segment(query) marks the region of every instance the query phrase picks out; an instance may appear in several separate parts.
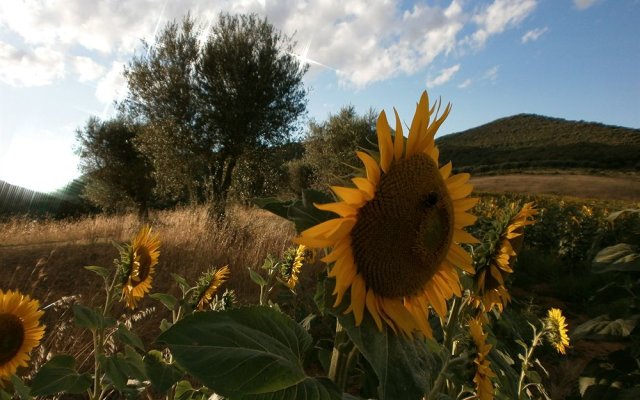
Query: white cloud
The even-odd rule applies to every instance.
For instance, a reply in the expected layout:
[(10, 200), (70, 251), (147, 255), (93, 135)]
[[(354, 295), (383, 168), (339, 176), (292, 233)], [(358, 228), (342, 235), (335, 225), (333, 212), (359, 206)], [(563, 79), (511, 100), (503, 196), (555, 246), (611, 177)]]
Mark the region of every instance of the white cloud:
[(37, 47), (31, 52), (27, 52), (16, 48), (9, 44), (0, 41), (0, 81), (13, 86), (41, 86), (50, 84), (55, 80), (64, 76), (65, 72), (64, 58), (62, 54), (58, 52), (45, 47)]
[(426, 83), (427, 87), (430, 88), (441, 85), (447, 82), (458, 72), (460, 68), (460, 64), (457, 64), (448, 68), (442, 69), (436, 77), (432, 79), (428, 79)]
[(400, 2), (371, 2), (363, 0), (342, 1), (338, 0), (300, 2), (289, 0), (267, 5), (267, 17), (287, 33), (295, 32), (302, 49), (311, 40), (313, 45), (306, 57), (337, 70), (340, 84), (361, 88), (373, 82), (385, 80), (399, 75), (415, 73), (431, 63), (436, 57), (451, 52), (456, 44), (456, 36), (464, 26), (464, 17), (462, 7), (458, 1), (451, 1), (447, 7), (432, 7), (421, 3), (402, 11)]
[(493, 67), (486, 71), (484, 75), (482, 77), (483, 80), (489, 80), (493, 82), (495, 82), (496, 81), (498, 76), (499, 67), (498, 65)]
[(121, 99), (126, 93), (127, 88), (125, 79), (123, 74), (125, 63), (114, 61), (112, 64), (110, 69), (98, 83), (95, 94), (99, 101), (108, 106), (115, 100)]
[(548, 27), (543, 27), (545, 28), (538, 28), (531, 30), (527, 32), (522, 36), (521, 41), (522, 43), (526, 43), (530, 41), (535, 41), (542, 35), (548, 31)]
[[(406, 2), (399, 1), (337, 0), (284, 0), (265, 3), (261, 0), (219, 0), (211, 3), (198, 0), (171, 1), (167, 0), (133, 0), (125, 2), (109, 0), (26, 0), (22, 1), (0, 1), (0, 30), (8, 31), (22, 39), (26, 46), (39, 46), (68, 54), (70, 49), (78, 52), (69, 55), (95, 56), (97, 52), (102, 60), (129, 59), (142, 40), (152, 41), (155, 33), (173, 19), (181, 19), (188, 10), (205, 24), (215, 21), (219, 11), (238, 12), (255, 12), (268, 18), (275, 26), (286, 34), (295, 34), (295, 38), (300, 44), (299, 52), (303, 53), (305, 44), (312, 43), (306, 56), (319, 64), (312, 65), (312, 70), (318, 71), (327, 66), (336, 73), (340, 84), (357, 88), (398, 76), (413, 74), (423, 70), (437, 58), (445, 56), (457, 50), (461, 44), (471, 44), (477, 48), (482, 47), (488, 38), (516, 25), (532, 12), (536, 5), (536, 0), (496, 0), (486, 7), (475, 8), (474, 2), (455, 0), (430, 4), (418, 2), (406, 9)], [(77, 59), (71, 59), (81, 80), (96, 79), (99, 68), (89, 62), (79, 67)], [(478, 27), (474, 33), (463, 40), (459, 37), (467, 24), (474, 24)]]
[(574, 0), (574, 5), (577, 9), (582, 10), (584, 10), (592, 6), (600, 0)]
[(467, 79), (461, 83), (457, 85), (458, 88), (463, 89), (469, 87), (471, 85), (472, 81), (471, 79)]
[(463, 42), (471, 45), (476, 48), (482, 48), (491, 36), (501, 33), (506, 29), (517, 25), (525, 19), (535, 8), (537, 4), (536, 0), (494, 0), (494, 2), (473, 16), (472, 20), (477, 24), (478, 28), (471, 36), (465, 38)]
[(82, 56), (78, 56), (73, 58), (73, 62), (78, 81), (82, 82), (93, 81), (97, 79), (103, 75), (105, 70), (103, 66), (97, 63), (90, 58)]

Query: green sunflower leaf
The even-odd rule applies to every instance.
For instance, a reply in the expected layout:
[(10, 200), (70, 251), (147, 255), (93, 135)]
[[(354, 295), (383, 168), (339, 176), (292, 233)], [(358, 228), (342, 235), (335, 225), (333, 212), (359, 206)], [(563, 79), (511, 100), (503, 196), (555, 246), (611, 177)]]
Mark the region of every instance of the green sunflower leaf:
[(111, 270), (107, 268), (99, 266), (85, 266), (84, 268), (97, 274), (103, 278), (105, 279), (109, 277)]
[(72, 308), (74, 315), (74, 320), (77, 326), (91, 330), (101, 330), (115, 325), (115, 320), (110, 317), (104, 317), (101, 312), (98, 311), (85, 306), (81, 304), (74, 304)]
[(10, 380), (13, 386), (15, 392), (21, 400), (28, 400), (32, 399), (30, 392), (30, 388), (24, 384), (24, 382), (15, 374), (11, 376)]
[(262, 287), (262, 286), (266, 286), (267, 284), (266, 280), (257, 272), (250, 268), (247, 268), (249, 272), (251, 280), (258, 285)]
[(380, 399), (421, 399), (430, 390), (430, 383), (428, 378), (436, 368), (438, 362), (428, 348), (426, 340), (410, 339), (394, 332), (385, 323), (382, 332), (378, 329), (372, 317), (365, 311), (364, 318), (360, 326), (356, 326), (353, 313), (343, 314), (351, 300), (348, 291), (339, 307), (333, 308), (334, 299), (332, 294), (335, 284), (334, 280), (328, 279), (324, 280), (325, 291), (325, 310), (335, 316), (348, 334), (351, 341), (355, 344), (374, 370), (378, 378), (379, 384), (378, 390)]
[(340, 399), (341, 395), (332, 383), (324, 379), (307, 376), (303, 368), (303, 359), (312, 342), (311, 338), (305, 330), (289, 317), (269, 307), (255, 306), (221, 311), (196, 313), (186, 317), (161, 334), (158, 341), (167, 345), (177, 362), (191, 375), (217, 393), (226, 397), (260, 400), (290, 398), (314, 400), (327, 400)]
[(164, 393), (169, 390), (172, 386), (180, 380), (184, 374), (176, 366), (167, 363), (163, 360), (162, 353), (156, 350), (152, 350), (144, 357), (144, 361), (148, 377), (155, 390), (160, 393)]
[(159, 301), (170, 311), (174, 310), (175, 306), (178, 304), (178, 300), (173, 296), (169, 294), (163, 293), (154, 293), (149, 295), (149, 297)]
[(38, 396), (42, 396), (51, 395), (62, 392), (70, 394), (80, 394), (85, 392), (92, 384), (92, 380), (90, 374), (79, 374), (75, 369), (75, 359), (69, 355), (59, 355), (54, 357), (41, 367), (31, 382), (31, 395)]
[(614, 271), (629, 272), (636, 272), (640, 271), (640, 251), (637, 246), (630, 245), (630, 244), (621, 243), (603, 249), (595, 256), (592, 267), (592, 271), (595, 273), (602, 273)]
[(142, 341), (136, 334), (131, 331), (124, 325), (119, 325), (117, 331), (116, 329), (115, 335), (122, 343), (130, 345), (140, 350), (144, 351), (144, 345)]

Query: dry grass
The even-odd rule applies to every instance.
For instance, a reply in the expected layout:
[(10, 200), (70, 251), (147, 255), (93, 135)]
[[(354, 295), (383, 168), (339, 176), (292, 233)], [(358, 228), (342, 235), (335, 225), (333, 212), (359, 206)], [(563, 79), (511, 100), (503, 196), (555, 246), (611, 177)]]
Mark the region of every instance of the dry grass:
[[(89, 265), (111, 267), (118, 253), (110, 241), (129, 242), (140, 227), (134, 215), (109, 216), (102, 215), (74, 221), (37, 221), (26, 219), (13, 219), (0, 225), (0, 280), (2, 289), (17, 289), (38, 299), (46, 309), (45, 320), (47, 331), (45, 341), (33, 358), (34, 369), (53, 354), (65, 353), (75, 355), (81, 364), (86, 366), (91, 355), (90, 334), (74, 327), (71, 305), (77, 302), (91, 306), (101, 305), (104, 300), (103, 282), (99, 277), (82, 267)], [(159, 233), (162, 242), (160, 260), (154, 280), (152, 292), (167, 292), (179, 297), (180, 293), (170, 273), (180, 273), (192, 284), (205, 269), (229, 264), (232, 276), (225, 286), (236, 290), (240, 303), (257, 303), (258, 287), (250, 280), (247, 268), (258, 268), (268, 254), (280, 256), (291, 244), (294, 233), (292, 223), (261, 210), (238, 207), (233, 207), (226, 222), (213, 226), (207, 223), (206, 209), (201, 207), (156, 212), (151, 217), (151, 226)], [(139, 304), (139, 310), (146, 310), (133, 325), (135, 330), (150, 344), (157, 335), (161, 318), (170, 318), (168, 311), (156, 301), (147, 297)], [(134, 316), (120, 305), (114, 310), (122, 322), (131, 322)]]
[(541, 194), (551, 194), (574, 197), (596, 199), (637, 201), (640, 197), (640, 176), (636, 174), (601, 176), (574, 174), (516, 174), (472, 177), (471, 181), (476, 191), (491, 192), (507, 192)]

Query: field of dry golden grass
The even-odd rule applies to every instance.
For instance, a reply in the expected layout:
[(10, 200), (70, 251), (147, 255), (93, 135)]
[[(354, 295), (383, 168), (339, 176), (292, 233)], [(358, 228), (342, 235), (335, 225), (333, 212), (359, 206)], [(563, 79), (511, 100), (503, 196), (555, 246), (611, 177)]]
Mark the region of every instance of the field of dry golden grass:
[(620, 173), (605, 176), (580, 174), (554, 173), (556, 174), (511, 174), (491, 176), (476, 176), (471, 178), (471, 182), (477, 191), (497, 193), (502, 192), (508, 192), (538, 194), (549, 194), (582, 198), (596, 199), (636, 201), (640, 200), (640, 175), (631, 173), (627, 174)]
[[(65, 353), (78, 355), (80, 360), (90, 360), (90, 335), (73, 327), (70, 305), (77, 302), (91, 306), (98, 306), (105, 300), (102, 279), (82, 267), (90, 265), (110, 267), (119, 254), (111, 242), (129, 242), (141, 226), (133, 214), (109, 216), (99, 215), (73, 221), (35, 220), (16, 218), (0, 224), (0, 286), (4, 289), (17, 289), (38, 299), (46, 311), (45, 317), (48, 333), (34, 360), (36, 368), (50, 354)], [(231, 209), (227, 221), (216, 226), (207, 225), (206, 208), (199, 207), (155, 212), (151, 216), (151, 227), (161, 235), (161, 253), (153, 283), (152, 292), (161, 291), (180, 297), (180, 292), (170, 273), (178, 273), (193, 284), (200, 274), (208, 268), (229, 265), (232, 275), (224, 288), (235, 289), (240, 303), (257, 303), (258, 287), (250, 280), (247, 268), (259, 268), (267, 255), (281, 256), (284, 250), (293, 245), (291, 240), (295, 232), (292, 223), (262, 210), (237, 207)], [(170, 318), (169, 312), (158, 301), (145, 297), (141, 302), (137, 312), (132, 314), (120, 306), (116, 311), (121, 313), (121, 320), (133, 324), (133, 329), (150, 342), (159, 334), (158, 324), (161, 318)]]

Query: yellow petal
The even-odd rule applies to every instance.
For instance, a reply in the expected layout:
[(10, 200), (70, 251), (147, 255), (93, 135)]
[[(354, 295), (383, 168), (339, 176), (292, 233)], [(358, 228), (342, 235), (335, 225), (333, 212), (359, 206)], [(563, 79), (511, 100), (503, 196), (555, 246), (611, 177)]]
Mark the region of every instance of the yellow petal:
[(372, 158), (369, 154), (359, 151), (356, 152), (357, 155), (363, 163), (365, 167), (367, 178), (376, 186), (379, 182), (381, 173), (380, 168), (376, 160)]
[(322, 262), (329, 263), (334, 262), (345, 255), (350, 251), (350, 240), (343, 240), (338, 243), (331, 253), (321, 259)]
[(468, 196), (473, 190), (473, 186), (468, 184), (465, 184), (452, 189), (450, 187), (449, 190), (449, 194), (451, 199), (455, 201), (456, 200), (462, 199)]
[(404, 333), (408, 336), (411, 335), (415, 325), (412, 317), (408, 310), (406, 309), (401, 301), (397, 299), (386, 298), (382, 298), (382, 302), (384, 306), (385, 311), (400, 329)]
[(344, 202), (338, 202), (334, 203), (319, 204), (315, 203), (314, 204), (315, 207), (320, 210), (333, 212), (337, 214), (341, 217), (347, 217), (356, 215), (358, 209)]
[(477, 217), (471, 214), (469, 214), (465, 212), (454, 212), (454, 227), (457, 228), (461, 228), (467, 226), (473, 225), (476, 221)]
[(372, 289), (368, 289), (366, 297), (366, 305), (377, 326), (379, 330), (382, 330), (382, 321), (380, 317), (376, 300), (376, 296)]
[(462, 243), (466, 243), (475, 244), (480, 243), (480, 241), (472, 235), (461, 229), (454, 229), (453, 235), (453, 239), (455, 242)]
[(451, 161), (440, 168), (440, 173), (443, 179), (445, 180), (450, 176), (452, 169), (452, 165)]
[(452, 244), (446, 258), (451, 263), (467, 272), (473, 273), (473, 270), (471, 257), (466, 251), (456, 244)]
[(370, 201), (374, 197), (375, 191), (375, 186), (366, 178), (360, 177), (352, 178), (352, 182), (364, 193), (365, 200)]
[(363, 317), (366, 298), (366, 289), (364, 280), (361, 275), (356, 275), (352, 282), (351, 289), (351, 305), (355, 318), (356, 326), (358, 326), (362, 323)]
[(433, 159), (437, 166), (439, 163), (439, 149), (434, 145), (429, 151), (429, 156)]
[(446, 184), (449, 189), (452, 189), (458, 187), (462, 185), (468, 181), (470, 177), (470, 173), (460, 173), (455, 175), (451, 176), (446, 180)]
[(458, 199), (453, 201), (454, 209), (457, 211), (466, 211), (472, 208), (479, 202), (480, 198), (464, 198), (462, 199)]
[(354, 205), (359, 206), (363, 204), (365, 200), (364, 201), (364, 196), (362, 192), (358, 189), (354, 188), (350, 188), (338, 186), (330, 186), (331, 190), (341, 199), (350, 205)]
[(394, 140), (394, 155), (396, 162), (402, 158), (402, 154), (404, 149), (404, 141), (403, 130), (401, 122), (397, 111), (394, 106), (394, 111), (396, 122), (396, 126)]
[(309, 237), (314, 238), (327, 239), (329, 235), (337, 230), (346, 220), (345, 218), (337, 218), (335, 219), (331, 219), (314, 226), (301, 232), (301, 236), (306, 238)]
[(417, 145), (421, 138), (428, 124), (429, 112), (429, 101), (427, 92), (424, 91), (416, 107), (416, 111), (410, 127), (407, 143), (406, 156), (407, 158), (419, 152)]
[(380, 155), (380, 165), (383, 172), (388, 172), (393, 158), (393, 146), (391, 138), (391, 131), (387, 121), (386, 115), (384, 111), (382, 111), (377, 121), (376, 129), (377, 129), (378, 144)]

